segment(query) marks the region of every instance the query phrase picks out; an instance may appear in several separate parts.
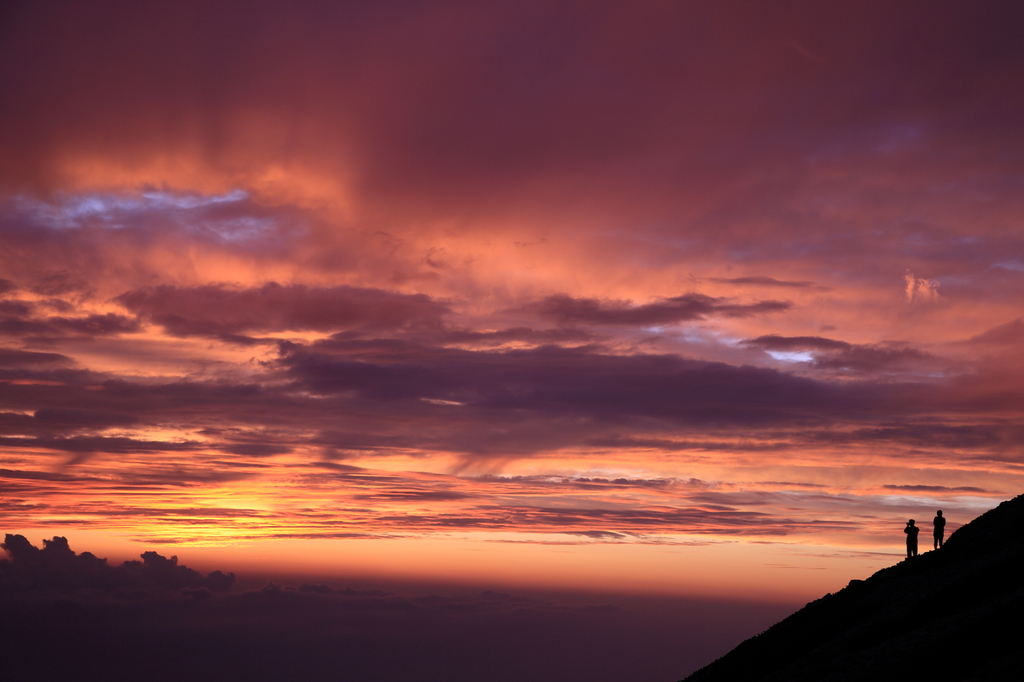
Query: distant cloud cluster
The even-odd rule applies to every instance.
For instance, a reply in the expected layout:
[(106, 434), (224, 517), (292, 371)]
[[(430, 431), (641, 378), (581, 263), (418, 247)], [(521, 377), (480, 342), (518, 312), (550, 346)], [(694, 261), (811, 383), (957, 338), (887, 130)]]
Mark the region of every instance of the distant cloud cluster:
[(933, 280), (918, 278), (912, 273), (908, 271), (904, 274), (904, 279), (906, 283), (905, 290), (906, 299), (908, 303), (923, 303), (936, 301), (940, 298), (939, 289), (939, 282)]
[(126, 561), (120, 566), (114, 566), (88, 552), (77, 554), (71, 549), (66, 538), (58, 537), (43, 541), (42, 549), (36, 548), (22, 535), (6, 534), (4, 542), (0, 545), (10, 557), (10, 561), (0, 561), (0, 600), (37, 592), (56, 592), (67, 593), (80, 590), (96, 590), (107, 592), (178, 590), (192, 596), (229, 591), (235, 579), (234, 574), (215, 571), (205, 576), (176, 562), (178, 557), (166, 558), (151, 550), (142, 554), (142, 561)]

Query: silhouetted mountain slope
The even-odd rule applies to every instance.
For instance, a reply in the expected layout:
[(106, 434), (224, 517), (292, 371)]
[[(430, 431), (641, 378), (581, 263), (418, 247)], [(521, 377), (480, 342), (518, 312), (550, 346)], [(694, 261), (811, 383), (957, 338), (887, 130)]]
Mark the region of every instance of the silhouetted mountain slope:
[(859, 680), (1024, 680), (1024, 496), (1017, 496), (955, 531), (940, 550), (928, 552), (877, 572), (865, 581), (855, 580), (835, 594), (827, 594), (761, 634), (746, 641), (721, 658), (686, 678), (685, 682), (769, 682), (798, 681), (833, 682)]

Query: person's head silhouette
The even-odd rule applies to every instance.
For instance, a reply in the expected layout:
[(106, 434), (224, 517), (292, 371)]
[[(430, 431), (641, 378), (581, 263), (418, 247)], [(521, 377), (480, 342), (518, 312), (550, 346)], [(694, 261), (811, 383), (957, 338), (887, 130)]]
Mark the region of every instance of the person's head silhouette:
[(915, 525), (915, 520), (913, 519), (908, 520), (908, 525), (911, 526), (913, 526)]
[(941, 517), (942, 515), (942, 511), (940, 510), (937, 511), (937, 516)]

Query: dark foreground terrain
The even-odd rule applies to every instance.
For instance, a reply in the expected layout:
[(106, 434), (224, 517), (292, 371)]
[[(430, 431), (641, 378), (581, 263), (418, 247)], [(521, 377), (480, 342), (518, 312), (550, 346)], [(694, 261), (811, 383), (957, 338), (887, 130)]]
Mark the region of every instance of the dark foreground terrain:
[[(856, 579), (837, 593), (824, 596), (759, 635), (742, 643), (728, 654), (686, 678), (685, 682), (763, 682), (800, 681), (829, 682), (894, 679), (934, 681), (1024, 680), (1024, 495), (1006, 502), (956, 531), (941, 550), (928, 552), (885, 569), (862, 581)], [(921, 532), (922, 548), (932, 539)]]

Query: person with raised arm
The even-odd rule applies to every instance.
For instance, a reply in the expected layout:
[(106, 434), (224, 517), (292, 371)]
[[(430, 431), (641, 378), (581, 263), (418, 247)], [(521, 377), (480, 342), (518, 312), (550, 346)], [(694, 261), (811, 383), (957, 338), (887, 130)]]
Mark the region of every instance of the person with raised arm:
[(906, 541), (907, 549), (907, 555), (908, 559), (913, 556), (917, 556), (918, 552), (918, 544), (917, 540), (919, 529), (915, 524), (915, 519), (909, 519), (903, 533), (907, 535)]

